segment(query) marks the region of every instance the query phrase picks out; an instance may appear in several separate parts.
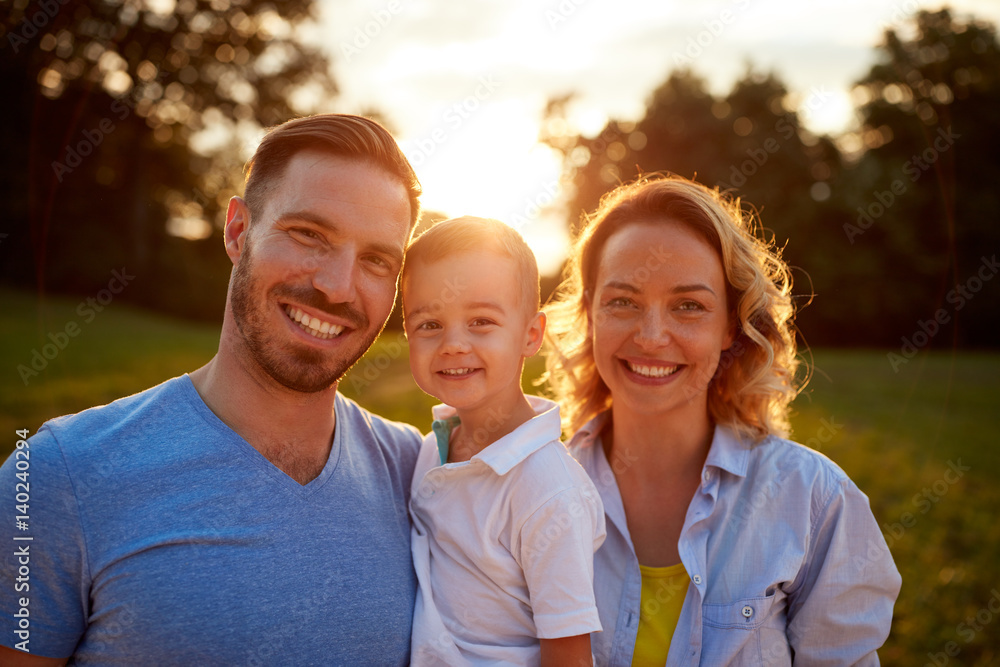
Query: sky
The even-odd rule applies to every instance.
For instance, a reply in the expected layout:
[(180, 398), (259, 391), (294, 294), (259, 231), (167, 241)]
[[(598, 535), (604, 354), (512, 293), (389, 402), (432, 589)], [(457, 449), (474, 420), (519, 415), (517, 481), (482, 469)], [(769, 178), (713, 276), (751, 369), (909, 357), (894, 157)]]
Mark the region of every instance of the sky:
[[(699, 2), (660, 0), (319, 0), (320, 20), (306, 35), (329, 53), (339, 91), (335, 111), (353, 113), (377, 112), (394, 133), (424, 184), (423, 207), (453, 216), (470, 214), (497, 218), (518, 228), (534, 250), (543, 272), (555, 272), (565, 255), (568, 241), (559, 156), (537, 141), (546, 101), (558, 95), (575, 94), (570, 110), (571, 130), (594, 136), (609, 119), (639, 120), (650, 93), (675, 69), (687, 65), (706, 80), (712, 93), (725, 94), (748, 67), (776, 73), (797, 100), (804, 124), (816, 133), (843, 134), (852, 128), (851, 85), (872, 67), (883, 32), (891, 26), (905, 34), (908, 17), (919, 9), (939, 9), (943, 3), (912, 0), (711, 0)], [(1000, 0), (959, 0), (949, 3), (957, 17), (970, 15), (1000, 24)]]

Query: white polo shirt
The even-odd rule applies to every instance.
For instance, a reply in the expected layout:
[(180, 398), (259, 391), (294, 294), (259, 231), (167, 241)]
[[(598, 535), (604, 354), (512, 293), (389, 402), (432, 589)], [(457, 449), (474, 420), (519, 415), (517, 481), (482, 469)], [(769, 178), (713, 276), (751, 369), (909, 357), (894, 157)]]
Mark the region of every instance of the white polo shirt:
[[(539, 638), (569, 637), (601, 630), (593, 589), (593, 554), (605, 538), (604, 510), (591, 479), (560, 442), (559, 407), (550, 400), (528, 396), (536, 416), (465, 462), (442, 464), (434, 432), (425, 437), (417, 462), (411, 491), (412, 553), (419, 585), (413, 623), (411, 665), (475, 665), (498, 664), (539, 665), (540, 659)], [(432, 410), (436, 421), (455, 417), (455, 409), (440, 404)]]

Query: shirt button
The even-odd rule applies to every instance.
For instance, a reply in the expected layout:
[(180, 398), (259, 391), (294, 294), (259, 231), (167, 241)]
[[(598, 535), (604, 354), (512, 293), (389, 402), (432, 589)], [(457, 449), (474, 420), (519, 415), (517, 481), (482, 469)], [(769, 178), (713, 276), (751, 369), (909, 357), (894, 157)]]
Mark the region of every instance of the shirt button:
[(703, 473), (703, 478), (706, 482), (710, 480), (711, 478), (711, 474), (709, 470), (705, 470)]
[(702, 583), (702, 579), (700, 575), (696, 574), (692, 577), (693, 584), (699, 585)]
[(745, 618), (749, 619), (753, 615), (754, 611), (752, 607), (748, 606), (744, 606), (742, 609), (742, 614)]

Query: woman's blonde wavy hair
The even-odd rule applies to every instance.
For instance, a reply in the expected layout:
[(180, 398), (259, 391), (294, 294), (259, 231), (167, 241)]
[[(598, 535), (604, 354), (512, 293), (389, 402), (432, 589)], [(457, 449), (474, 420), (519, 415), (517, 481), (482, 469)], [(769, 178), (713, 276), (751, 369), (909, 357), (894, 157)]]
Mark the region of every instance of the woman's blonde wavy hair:
[(612, 398), (595, 365), (588, 313), (601, 252), (610, 235), (629, 224), (664, 221), (681, 222), (698, 232), (719, 252), (727, 281), (727, 303), (738, 327), (733, 345), (722, 353), (717, 370), (708, 387), (708, 410), (715, 423), (726, 425), (755, 442), (771, 434), (785, 437), (789, 434), (788, 408), (802, 386), (796, 384), (797, 360), (790, 272), (776, 247), (757, 237), (754, 217), (742, 210), (739, 199), (731, 199), (717, 191), (681, 177), (652, 174), (621, 186), (606, 194), (579, 234), (559, 288), (545, 308), (548, 319), (546, 335), (546, 373), (544, 377), (561, 406), (564, 428), (571, 434), (612, 405)]

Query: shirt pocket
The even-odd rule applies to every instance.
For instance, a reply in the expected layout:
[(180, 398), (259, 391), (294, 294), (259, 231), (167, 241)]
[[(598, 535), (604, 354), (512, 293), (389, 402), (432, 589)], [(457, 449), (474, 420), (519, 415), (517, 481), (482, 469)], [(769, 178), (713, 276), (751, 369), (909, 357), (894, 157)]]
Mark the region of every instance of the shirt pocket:
[(727, 604), (703, 604), (703, 620), (705, 625), (721, 629), (734, 629), (755, 630), (762, 626), (769, 616), (775, 599), (775, 594), (765, 596), (746, 598)]
[(785, 631), (785, 617), (784, 594), (779, 591), (768, 595), (745, 598), (726, 604), (704, 604), (702, 608), (704, 629), (703, 636), (702, 664), (724, 664), (732, 666), (757, 665), (791, 665), (791, 654)]

